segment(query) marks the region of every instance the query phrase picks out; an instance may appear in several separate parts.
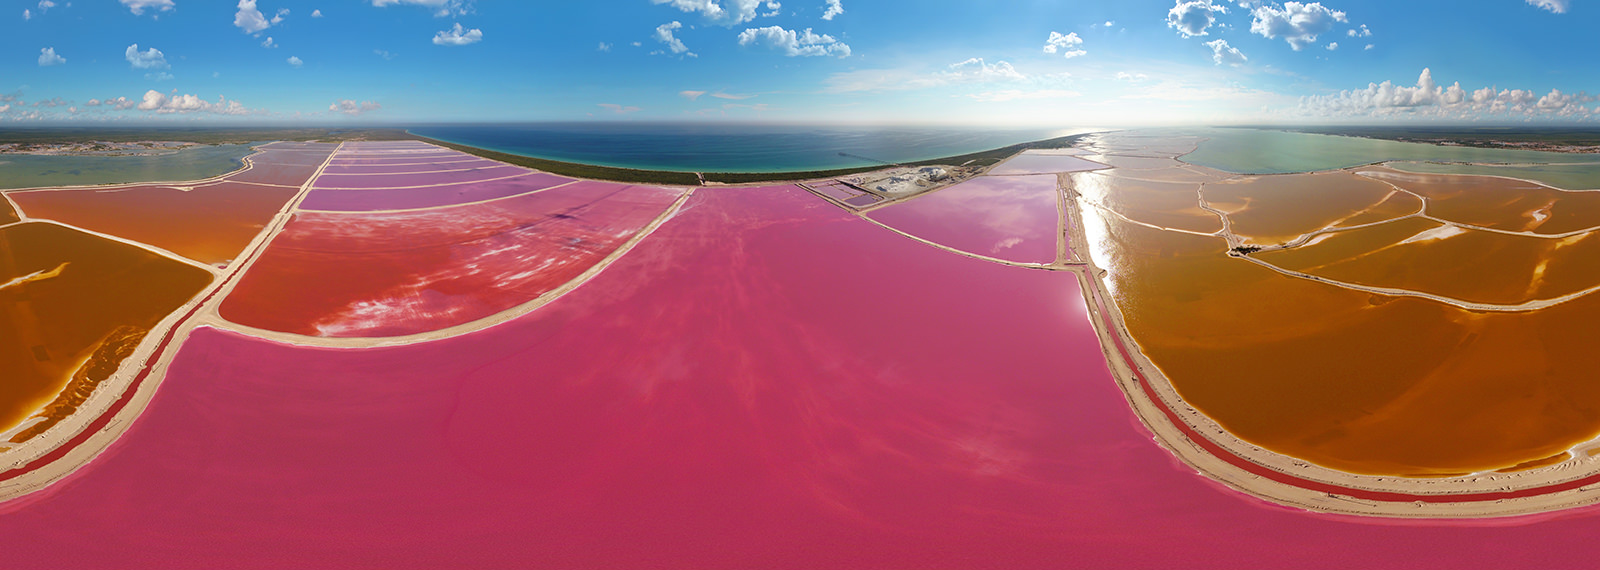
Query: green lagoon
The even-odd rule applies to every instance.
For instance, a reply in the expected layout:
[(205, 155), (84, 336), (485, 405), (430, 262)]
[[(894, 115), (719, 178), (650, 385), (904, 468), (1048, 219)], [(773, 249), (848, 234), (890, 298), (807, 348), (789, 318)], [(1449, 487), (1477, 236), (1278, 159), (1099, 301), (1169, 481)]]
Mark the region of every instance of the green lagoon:
[[(1184, 133), (1207, 137), (1194, 152), (1180, 157), (1183, 161), (1233, 173), (1250, 174), (1276, 174), (1332, 170), (1388, 161), (1409, 161), (1393, 166), (1407, 171), (1461, 174), (1486, 174), (1530, 179), (1569, 189), (1585, 189), (1600, 186), (1600, 155), (1446, 146), (1353, 137), (1235, 128), (1198, 129)], [(1506, 166), (1423, 164), (1427, 162), (1484, 163)]]
[(197, 146), (168, 154), (152, 156), (74, 156), (7, 154), (0, 155), (0, 189), (111, 184), (115, 183), (185, 181), (209, 178), (236, 170), (242, 166), (242, 158), (252, 153), (251, 144)]

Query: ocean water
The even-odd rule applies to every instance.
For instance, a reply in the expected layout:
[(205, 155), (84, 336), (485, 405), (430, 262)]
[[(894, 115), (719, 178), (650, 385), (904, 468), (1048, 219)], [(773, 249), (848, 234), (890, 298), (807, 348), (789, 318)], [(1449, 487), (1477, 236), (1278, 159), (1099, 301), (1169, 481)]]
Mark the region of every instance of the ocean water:
[(1045, 129), (996, 130), (943, 128), (737, 125), (563, 123), (557, 124), (487, 125), (445, 125), (410, 128), (411, 133), (439, 140), (509, 153), (553, 160), (638, 169), (701, 172), (767, 172), (816, 170), (874, 166), (884, 162), (905, 162), (978, 152), (1018, 143), (1063, 136), (1087, 130)]
[(10, 154), (0, 154), (0, 188), (9, 189), (54, 186), (94, 185), (115, 183), (185, 181), (208, 178), (236, 170), (242, 166), (242, 158), (253, 152), (249, 145), (205, 145), (182, 150), (172, 154), (153, 156), (53, 156)]
[(1274, 174), (1332, 170), (1383, 161), (1426, 161), (1507, 164), (1591, 164), (1600, 166), (1600, 155), (1541, 152), (1523, 150), (1453, 147), (1352, 137), (1237, 128), (1192, 129), (1183, 133), (1206, 137), (1197, 150), (1180, 158), (1187, 162), (1234, 173), (1249, 174)]

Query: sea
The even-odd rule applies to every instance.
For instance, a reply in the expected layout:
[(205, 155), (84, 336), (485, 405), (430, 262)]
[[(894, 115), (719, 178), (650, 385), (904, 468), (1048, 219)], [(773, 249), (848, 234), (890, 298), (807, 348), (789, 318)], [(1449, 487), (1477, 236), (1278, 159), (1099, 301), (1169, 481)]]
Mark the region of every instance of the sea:
[(689, 172), (772, 172), (841, 169), (938, 158), (989, 150), (1014, 144), (1087, 132), (1091, 129), (1010, 129), (832, 126), (615, 123), (542, 123), (497, 125), (435, 125), (409, 128), (414, 135), (502, 152), (552, 160), (637, 169)]

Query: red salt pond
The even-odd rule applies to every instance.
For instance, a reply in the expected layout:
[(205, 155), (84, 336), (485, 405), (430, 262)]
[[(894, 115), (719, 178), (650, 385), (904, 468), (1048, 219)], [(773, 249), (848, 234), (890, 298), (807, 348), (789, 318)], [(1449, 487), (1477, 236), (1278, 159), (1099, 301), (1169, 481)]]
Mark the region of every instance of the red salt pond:
[(527, 302), (570, 281), (619, 248), (681, 196), (682, 190), (595, 182), (581, 182), (541, 192), (464, 206), (379, 214), (298, 213), (260, 257), (221, 306), (221, 315), (237, 323), (279, 332), (332, 337), (387, 337), (430, 332), (484, 318)]
[(309, 349), (200, 328), (185, 346), (147, 411), (107, 452), (63, 483), (0, 507), (0, 532), (19, 545), (5, 554), (9, 568), (159, 567), (164, 568), (380, 567), (385, 568), (1308, 568), (1588, 568), (1599, 523), (1594, 510), (1491, 522), (1385, 521), (1317, 516), (1266, 505), (1199, 477), (1149, 440), (1107, 372), (1072, 272), (1046, 272), (982, 262), (909, 241), (790, 188), (698, 190), (683, 213), (593, 281), (536, 312), (499, 327), (444, 341), (376, 350)]
[(492, 181), (408, 188), (346, 190), (342, 189), (313, 189), (299, 206), (304, 209), (334, 211), (370, 211), (426, 208), (462, 204), (513, 196), (574, 182), (572, 179), (544, 173), (532, 173), (526, 175)]
[(1048, 264), (1057, 260), (1058, 238), (1062, 233), (1058, 183), (1056, 175), (1031, 175), (1033, 176), (980, 177), (896, 204), (871, 211), (869, 217), (905, 233), (962, 251), (1009, 261)]

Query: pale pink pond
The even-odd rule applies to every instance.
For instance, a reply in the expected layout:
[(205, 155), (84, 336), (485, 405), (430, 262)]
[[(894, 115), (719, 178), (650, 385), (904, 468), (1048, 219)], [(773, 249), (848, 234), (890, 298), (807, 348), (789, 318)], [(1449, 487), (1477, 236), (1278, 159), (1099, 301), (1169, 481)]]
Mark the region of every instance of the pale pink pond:
[(1028, 263), (1051, 263), (1057, 259), (1058, 237), (1062, 232), (1056, 175), (1035, 175), (1031, 176), (980, 177), (872, 211), (869, 217), (905, 233), (962, 251), (1004, 260)]
[(486, 159), (460, 160), (444, 162), (428, 162), (392, 165), (330, 165), (323, 170), (324, 174), (383, 174), (428, 172), (458, 170), (502, 165), (500, 163)]
[(478, 568), (889, 569), (1268, 568), (1335, 569), (1592, 568), (1600, 525), (1594, 510), (1482, 523), (1394, 521), (1317, 516), (1262, 504), (1196, 474), (1150, 440), (1105, 369), (1103, 353), (1084, 311), (1075, 273), (1010, 267), (956, 255), (892, 234), (794, 187), (697, 190), (686, 209), (609, 270), (538, 312), (472, 335), (407, 347), (367, 350), (296, 348), (202, 328), (186, 344), (149, 408), (107, 452), (63, 483), (0, 507), (0, 531), (19, 547), (7, 551), (6, 568)]
[(300, 205), (301, 209), (335, 211), (369, 211), (426, 208), (469, 203), (512, 196), (573, 182), (573, 179), (540, 172), (492, 181), (407, 188), (369, 189), (313, 189)]
[(989, 170), (988, 174), (993, 175), (1049, 174), (1087, 171), (1108, 168), (1107, 165), (1068, 155), (1038, 154), (1022, 153)]
[(519, 167), (496, 163), (491, 166), (441, 172), (373, 174), (322, 174), (313, 183), (314, 188), (338, 189), (343, 188), (365, 189), (374, 188), (401, 188), (486, 181), (525, 174), (532, 171)]

